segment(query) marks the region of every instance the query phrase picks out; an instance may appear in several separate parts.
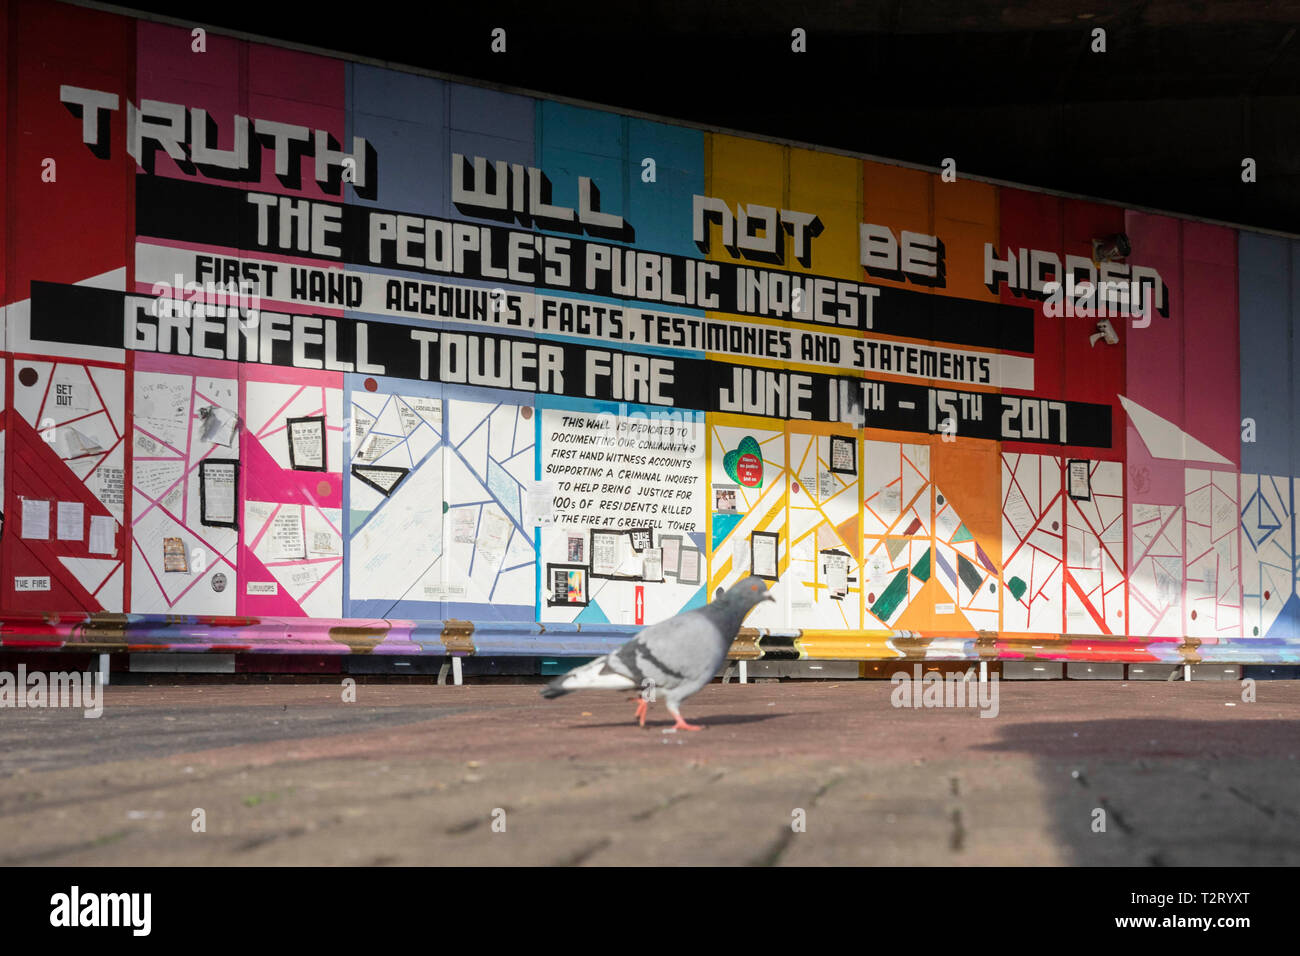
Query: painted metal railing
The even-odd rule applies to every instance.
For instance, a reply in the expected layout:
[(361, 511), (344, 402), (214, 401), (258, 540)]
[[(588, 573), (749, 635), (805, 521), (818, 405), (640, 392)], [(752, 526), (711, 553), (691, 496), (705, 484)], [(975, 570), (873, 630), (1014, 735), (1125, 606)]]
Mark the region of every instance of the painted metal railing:
[[(597, 656), (615, 648), (639, 630), (635, 625), (473, 621), (349, 620), (161, 615), (63, 613), (59, 614), (8, 614), (0, 617), (0, 650), (110, 652), (365, 654), (502, 657), (523, 656), (573, 658)], [(1261, 637), (1242, 638), (1134, 637), (1066, 634), (966, 633), (877, 630), (835, 630), (743, 628), (729, 653), (734, 660), (1102, 661), (1183, 664), (1210, 663), (1290, 664), (1300, 662), (1300, 639)]]

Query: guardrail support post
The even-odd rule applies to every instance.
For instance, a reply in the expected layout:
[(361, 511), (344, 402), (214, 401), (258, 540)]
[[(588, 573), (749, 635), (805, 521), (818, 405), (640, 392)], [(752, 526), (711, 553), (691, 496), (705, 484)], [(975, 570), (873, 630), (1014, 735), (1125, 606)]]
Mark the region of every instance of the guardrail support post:
[(454, 656), (452, 659), (453, 683), (458, 686), (463, 685), (462, 662), (460, 656)]
[(744, 684), (748, 683), (747, 670), (747, 661), (742, 660), (738, 662), (738, 677), (739, 683)]
[(979, 670), (979, 683), (988, 683), (988, 661), (980, 661)]
[(110, 682), (110, 656), (106, 653), (98, 654), (98, 674), (100, 686), (107, 686)]
[(1191, 664), (1183, 664), (1183, 671), (1184, 681), (1192, 681), (1191, 670)]

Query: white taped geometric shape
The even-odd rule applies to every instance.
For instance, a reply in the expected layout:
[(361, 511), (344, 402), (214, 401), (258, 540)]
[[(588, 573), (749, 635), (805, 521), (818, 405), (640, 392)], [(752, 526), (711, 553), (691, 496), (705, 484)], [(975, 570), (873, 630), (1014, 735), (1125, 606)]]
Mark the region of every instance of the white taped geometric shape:
[(1231, 465), (1230, 461), (1174, 424), (1121, 395), (1120, 401), (1152, 457), (1172, 460)]

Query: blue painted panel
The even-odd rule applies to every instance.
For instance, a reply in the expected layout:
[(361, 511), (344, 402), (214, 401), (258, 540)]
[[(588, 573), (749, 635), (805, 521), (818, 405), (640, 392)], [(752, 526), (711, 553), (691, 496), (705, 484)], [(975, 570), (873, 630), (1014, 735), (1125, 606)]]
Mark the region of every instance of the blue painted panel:
[[(460, 154), (469, 159), (477, 155), (494, 162), (499, 161), (532, 165), (535, 157), (534, 132), (536, 107), (533, 98), (453, 84), (449, 88), (449, 171), (452, 154)], [(453, 218), (490, 221), (453, 208), (451, 214)], [(447, 192), (450, 198), (450, 178)]]
[(538, 114), (540, 125), (537, 138), (539, 148), (549, 151), (554, 150), (580, 152), (595, 157), (621, 159), (624, 154), (624, 117), (610, 112), (538, 100)]
[[(665, 253), (696, 257), (701, 255), (692, 238), (693, 195), (704, 193), (704, 134), (700, 131), (669, 126), (644, 120), (630, 119), (628, 123), (628, 183), (629, 201), (627, 217), (636, 229), (636, 240), (639, 247)], [(648, 157), (655, 159), (656, 183), (642, 182), (642, 161)]]
[(349, 202), (403, 212), (447, 216), (449, 150), (446, 128), (446, 84), (438, 80), (358, 65), (352, 66), (349, 86), (348, 149), (353, 135), (365, 137), (374, 149), (376, 194), (373, 200), (359, 198), (353, 189), (348, 189)]
[(1288, 240), (1243, 231), (1239, 233), (1239, 310), (1241, 369), (1241, 417), (1255, 419), (1256, 441), (1242, 444), (1242, 472), (1272, 475), (1300, 474), (1292, 470), (1291, 342), (1291, 306), (1288, 296)]

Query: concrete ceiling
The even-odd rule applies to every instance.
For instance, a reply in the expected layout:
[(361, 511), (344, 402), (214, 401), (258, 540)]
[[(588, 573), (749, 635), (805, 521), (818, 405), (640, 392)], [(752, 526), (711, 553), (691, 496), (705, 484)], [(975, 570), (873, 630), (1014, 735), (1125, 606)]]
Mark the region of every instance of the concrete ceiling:
[[(974, 0), (756, 3), (752, 0), (635, 0), (577, 3), (508, 0), (456, 5), (343, 0), (334, 8), (228, 1), (193, 6), (195, 22), (702, 123), (937, 166), (944, 157), (955, 157), (959, 171), (1300, 234), (1300, 0), (1138, 0)], [(507, 29), (508, 53), (490, 53), (488, 32), (497, 25)], [(808, 53), (792, 54), (789, 34), (795, 26), (808, 31)], [(1241, 183), (1241, 162), (1247, 156), (1258, 161), (1258, 182)], [(1106, 53), (1091, 53), (1092, 29), (1106, 29)], [(175, 18), (175, 5), (141, 3), (132, 6)]]

